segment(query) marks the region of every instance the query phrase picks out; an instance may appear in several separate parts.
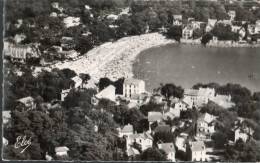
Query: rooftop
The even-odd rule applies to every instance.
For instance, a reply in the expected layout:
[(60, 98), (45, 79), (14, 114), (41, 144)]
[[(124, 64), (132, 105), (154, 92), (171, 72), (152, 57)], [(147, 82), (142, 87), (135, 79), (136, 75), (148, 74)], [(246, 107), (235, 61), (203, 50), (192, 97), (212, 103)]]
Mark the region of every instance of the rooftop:
[(130, 139), (134, 139), (138, 138), (145, 139), (149, 139), (153, 140), (153, 138), (149, 133), (145, 132), (143, 133), (130, 135), (129, 138)]
[(163, 117), (162, 113), (160, 112), (148, 112), (148, 121), (150, 122), (154, 122), (162, 119)]
[(205, 150), (205, 145), (203, 141), (197, 141), (195, 142), (191, 142), (191, 150), (194, 151), (200, 151)]
[(122, 132), (126, 133), (127, 132), (133, 132), (133, 126), (130, 124), (126, 125), (125, 125), (121, 131)]
[(130, 156), (132, 156), (140, 154), (140, 152), (136, 149), (132, 147), (130, 147), (127, 151), (127, 155)]
[(210, 114), (206, 113), (202, 114), (198, 119), (198, 121), (205, 121), (207, 123), (211, 123), (214, 119), (215, 121), (216, 117)]
[(65, 152), (69, 151), (69, 148), (65, 146), (60, 146), (62, 147), (55, 147), (55, 151), (56, 153), (59, 152)]
[(17, 100), (17, 101), (22, 103), (25, 104), (35, 101), (34, 100), (31, 96), (27, 96), (29, 97), (22, 98)]
[(158, 144), (159, 149), (161, 149), (166, 152), (166, 154), (170, 153), (171, 152), (175, 152), (175, 148), (173, 143), (161, 143), (163, 144)]

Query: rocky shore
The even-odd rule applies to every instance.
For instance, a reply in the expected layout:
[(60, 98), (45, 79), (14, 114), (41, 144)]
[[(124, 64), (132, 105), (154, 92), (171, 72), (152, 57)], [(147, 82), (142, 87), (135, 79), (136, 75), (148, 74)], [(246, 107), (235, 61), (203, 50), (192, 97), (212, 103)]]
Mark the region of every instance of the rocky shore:
[(92, 78), (92, 82), (96, 82), (102, 77), (107, 77), (111, 79), (111, 80), (115, 80), (122, 77), (132, 77), (133, 75), (132, 69), (132, 65), (137, 55), (144, 50), (148, 49), (152, 47), (160, 46), (172, 43), (175, 43), (175, 41), (167, 39), (162, 35), (158, 33), (149, 33), (151, 34), (146, 34), (138, 36), (126, 37), (119, 40), (115, 42), (109, 42), (97, 47), (93, 49), (83, 56), (78, 59), (74, 61), (67, 61), (63, 63), (57, 63), (50, 68), (57, 68), (61, 69), (65, 68), (69, 68), (77, 73), (88, 73)]

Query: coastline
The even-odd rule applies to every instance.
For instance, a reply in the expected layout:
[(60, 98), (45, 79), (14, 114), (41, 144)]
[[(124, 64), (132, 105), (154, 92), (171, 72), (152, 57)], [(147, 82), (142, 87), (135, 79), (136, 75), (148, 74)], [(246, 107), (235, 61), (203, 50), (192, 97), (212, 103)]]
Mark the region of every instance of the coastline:
[[(178, 43), (175, 41), (167, 38), (161, 34), (157, 33), (150, 33), (137, 36), (133, 36), (122, 38), (114, 42), (108, 42), (94, 48), (87, 53), (82, 56), (78, 57), (78, 59), (73, 61), (69, 61), (61, 62), (55, 64), (50, 67), (51, 69), (56, 68), (62, 69), (67, 68), (74, 70), (77, 74), (82, 73), (88, 73), (92, 77), (89, 83), (90, 87), (94, 87), (101, 77), (106, 77), (114, 81), (122, 77), (129, 78), (134, 76), (132, 69), (133, 69), (133, 65), (137, 56), (143, 51), (153, 47), (164, 46), (164, 45)], [(222, 42), (217, 43), (215, 42), (206, 45), (205, 48), (218, 47), (223, 47), (221, 48), (230, 47), (260, 47), (260, 44), (250, 45), (252, 44), (240, 44), (236, 43), (230, 44)], [(182, 41), (180, 44), (195, 46), (202, 46), (199, 40), (181, 40)]]
[(176, 43), (177, 42), (173, 40), (167, 39), (162, 35), (158, 33), (152, 33), (148, 34), (143, 34), (145, 35), (126, 37), (118, 40), (112, 43), (112, 42), (105, 43), (91, 50), (83, 56), (78, 59), (74, 61), (67, 61), (63, 63), (57, 63), (51, 66), (51, 68), (60, 68), (58, 69), (69, 68), (77, 73), (77, 74), (82, 73), (87, 73), (93, 78), (89, 82), (91, 86), (103, 77), (107, 77), (112, 80), (116, 80), (122, 77), (133, 77), (132, 66), (137, 56), (143, 51), (150, 48), (155, 47), (161, 46), (169, 44)]

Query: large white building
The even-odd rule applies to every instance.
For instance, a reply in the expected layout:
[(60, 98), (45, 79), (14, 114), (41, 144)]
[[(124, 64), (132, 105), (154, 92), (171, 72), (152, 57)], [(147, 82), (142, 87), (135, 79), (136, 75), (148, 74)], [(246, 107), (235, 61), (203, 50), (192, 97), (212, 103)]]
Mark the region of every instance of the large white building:
[(214, 98), (215, 96), (215, 89), (213, 88), (201, 88), (197, 89), (185, 89), (184, 92), (184, 97), (183, 101), (188, 104), (188, 105), (190, 108), (194, 106), (197, 107), (199, 107), (203, 105), (208, 103), (209, 99)]
[(130, 98), (136, 95), (141, 95), (139, 94), (145, 93), (145, 82), (143, 80), (128, 78), (126, 79), (125, 80), (123, 86), (123, 96), (127, 98)]

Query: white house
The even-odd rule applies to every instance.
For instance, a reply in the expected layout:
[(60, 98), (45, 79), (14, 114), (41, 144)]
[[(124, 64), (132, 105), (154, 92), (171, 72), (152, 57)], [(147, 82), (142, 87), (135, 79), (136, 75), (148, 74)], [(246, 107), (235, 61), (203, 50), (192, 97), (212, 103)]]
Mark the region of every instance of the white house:
[(37, 45), (33, 44), (23, 45), (16, 45), (7, 41), (4, 41), (4, 46), (3, 51), (5, 56), (9, 56), (11, 60), (11, 61), (16, 62), (24, 63), (28, 59), (34, 57), (34, 58), (38, 58), (40, 56), (40, 52)]
[(191, 161), (206, 161), (206, 149), (205, 145), (203, 141), (194, 141), (196, 142), (191, 142), (189, 146), (190, 147)]
[(200, 88), (198, 89), (185, 89), (184, 92), (184, 97), (183, 101), (188, 104), (190, 108), (194, 106), (197, 107), (199, 107), (205, 104), (207, 104), (209, 99), (214, 97), (215, 95), (215, 89), (213, 88)]
[(182, 31), (182, 38), (187, 39), (188, 39), (192, 38), (193, 34), (193, 30), (191, 26), (186, 26)]
[(11, 111), (9, 110), (4, 110), (2, 111), (3, 123), (4, 125), (8, 123), (10, 121), (11, 117)]
[(173, 25), (178, 26), (182, 25), (182, 15), (173, 15)]
[(254, 132), (254, 131), (251, 127), (247, 127), (243, 126), (245, 127), (237, 127), (239, 128), (235, 129), (234, 134), (234, 140), (235, 142), (239, 140), (240, 139), (242, 139), (242, 141), (247, 142), (248, 139), (253, 136)]
[(55, 150), (56, 156), (67, 156), (68, 154), (67, 153), (69, 150), (69, 148), (65, 146), (61, 146), (63, 147), (55, 147)]
[(229, 16), (231, 21), (233, 21), (235, 19), (236, 15), (236, 11), (232, 10), (229, 10), (228, 13)]
[(66, 90), (62, 90), (61, 95), (61, 101), (64, 101), (67, 96), (69, 93), (71, 89), (64, 89)]
[(82, 80), (79, 76), (76, 76), (70, 79), (74, 82), (74, 88), (80, 88), (82, 84), (83, 81)]
[(80, 17), (74, 17), (70, 16), (65, 18), (64, 17), (63, 21), (66, 27), (67, 28), (76, 26), (80, 25)]
[(2, 137), (2, 142), (3, 140), (2, 144), (5, 146), (7, 146), (9, 142), (5, 137)]
[(210, 98), (210, 101), (212, 101), (222, 107), (227, 109), (233, 107), (235, 105), (231, 100), (231, 95), (222, 95), (218, 94), (214, 97)]
[(132, 147), (131, 146), (128, 150), (127, 148), (127, 152), (126, 152), (128, 157), (135, 157), (135, 156), (140, 154), (140, 152), (136, 149)]
[(210, 32), (214, 27), (217, 21), (217, 19), (208, 19), (208, 22), (205, 30), (207, 31), (205, 32)]
[(167, 155), (167, 159), (171, 161), (175, 162), (175, 152), (176, 154), (175, 148), (173, 143), (161, 143), (163, 144), (158, 144), (158, 148), (164, 151)]
[(148, 112), (148, 121), (149, 123), (160, 122), (162, 121), (162, 118), (163, 116), (161, 112)]
[(175, 140), (175, 144), (178, 150), (181, 151), (186, 152), (186, 146), (187, 136), (185, 135), (181, 135), (177, 136)]
[(134, 134), (130, 135), (126, 138), (126, 149), (129, 149), (133, 143), (136, 143), (141, 145), (141, 150), (143, 151), (147, 149), (148, 148), (152, 147), (153, 143), (153, 139), (151, 135), (149, 133), (145, 132), (145, 133), (138, 134)]
[(255, 24), (255, 31), (256, 33), (260, 33), (260, 20), (257, 20)]
[(215, 127), (213, 123), (213, 122), (216, 118), (216, 117), (210, 114), (206, 113), (203, 114), (198, 118), (197, 123), (196, 136), (200, 138), (206, 138), (211, 136), (215, 131)]
[(123, 129), (119, 128), (119, 137), (128, 136), (134, 134), (134, 130), (132, 125), (130, 124), (128, 124), (124, 126)]
[(115, 86), (111, 85), (109, 85), (109, 86), (105, 88), (93, 97), (92, 96), (91, 102), (95, 105), (99, 103), (97, 102), (101, 99), (107, 99), (111, 101), (115, 101), (114, 102), (116, 101), (116, 97), (115, 93), (116, 89)]
[(128, 78), (124, 80), (123, 89), (123, 96), (127, 98), (131, 98), (132, 96), (138, 94), (136, 95), (140, 94), (139, 95), (142, 93), (145, 93), (145, 82), (143, 80)]
[(34, 98), (33, 98), (30, 96), (26, 97), (25, 97), (17, 100), (17, 107), (21, 106), (23, 111), (25, 111), (32, 110), (36, 108), (36, 104)]

